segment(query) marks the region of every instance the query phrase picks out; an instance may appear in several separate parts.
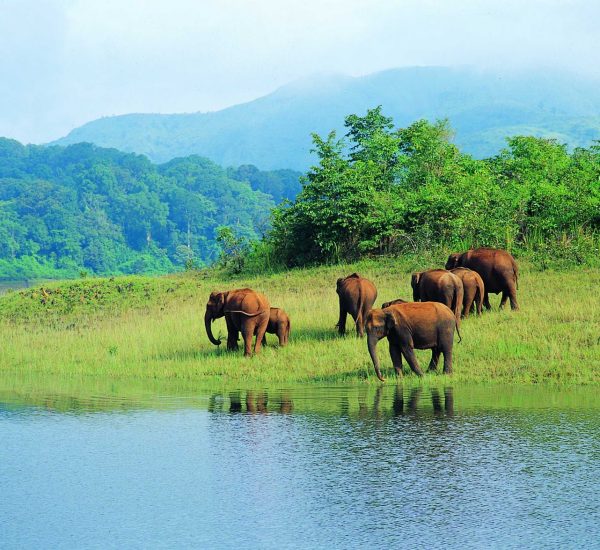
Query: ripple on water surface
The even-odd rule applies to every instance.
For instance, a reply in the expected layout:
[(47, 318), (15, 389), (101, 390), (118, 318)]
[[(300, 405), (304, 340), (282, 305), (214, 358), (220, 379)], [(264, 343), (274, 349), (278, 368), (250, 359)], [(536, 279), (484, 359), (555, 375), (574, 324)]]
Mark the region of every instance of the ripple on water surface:
[(114, 392), (74, 392), (14, 389), (0, 391), (0, 476), (3, 494), (0, 500), (1, 548), (64, 547), (239, 547), (286, 548), (413, 547), (595, 547), (600, 539), (598, 501), (600, 470), (600, 416), (594, 389), (406, 388), (388, 386), (178, 392), (154, 391), (135, 397)]

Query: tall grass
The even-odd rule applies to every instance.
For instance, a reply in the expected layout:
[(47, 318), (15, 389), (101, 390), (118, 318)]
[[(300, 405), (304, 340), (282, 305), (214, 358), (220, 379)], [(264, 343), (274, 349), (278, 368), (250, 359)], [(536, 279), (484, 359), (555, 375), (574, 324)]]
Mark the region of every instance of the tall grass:
[[(350, 382), (377, 384), (364, 340), (356, 338), (353, 333), (341, 338), (334, 329), (339, 311), (335, 286), (336, 278), (356, 271), (376, 282), (379, 293), (377, 305), (386, 300), (410, 296), (410, 272), (415, 266), (391, 259), (354, 264), (294, 270), (276, 275), (231, 278), (206, 272), (171, 277), (94, 279), (14, 292), (0, 299), (0, 367), (5, 375), (18, 372), (39, 375), (95, 376), (119, 380), (178, 380), (200, 385), (249, 387), (258, 384), (334, 384)], [(453, 384), (469, 382), (580, 384), (599, 384), (600, 380), (600, 269), (581, 269), (574, 271), (536, 271), (522, 264), (519, 285), (520, 312), (498, 311), (499, 296), (492, 299), (494, 310), (462, 322), (463, 343), (455, 342)], [(268, 295), (272, 305), (284, 308), (292, 319), (292, 333), (288, 347), (278, 349), (274, 335), (268, 335), (269, 345), (257, 356), (245, 360), (242, 354), (215, 347), (207, 339), (203, 325), (204, 306), (210, 291), (249, 286)], [(404, 384), (436, 384), (448, 382), (444, 375), (427, 375), (420, 380), (406, 370)], [(387, 340), (378, 345), (384, 371), (393, 383), (392, 367), (387, 352)], [(227, 333), (223, 318), (213, 325), (214, 334)], [(425, 368), (431, 352), (417, 352), (421, 365)]]

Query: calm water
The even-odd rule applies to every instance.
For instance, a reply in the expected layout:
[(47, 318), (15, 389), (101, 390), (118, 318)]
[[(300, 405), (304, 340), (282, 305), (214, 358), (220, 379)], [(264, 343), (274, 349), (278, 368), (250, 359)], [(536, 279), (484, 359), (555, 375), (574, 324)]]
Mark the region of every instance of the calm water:
[(600, 546), (600, 417), (595, 390), (448, 388), (414, 390), (388, 386), (378, 392), (376, 388), (337, 388), (215, 392), (195, 392), (157, 397), (124, 397), (115, 389), (104, 394), (7, 389), (0, 392), (0, 548), (360, 548), (371, 547), (394, 548), (591, 548)]

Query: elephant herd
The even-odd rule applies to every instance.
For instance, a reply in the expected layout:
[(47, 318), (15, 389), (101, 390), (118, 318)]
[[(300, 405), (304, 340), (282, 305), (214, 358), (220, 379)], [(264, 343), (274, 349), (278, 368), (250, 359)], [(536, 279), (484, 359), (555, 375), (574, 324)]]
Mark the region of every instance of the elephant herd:
[[(339, 300), (339, 319), (336, 326), (340, 335), (345, 334), (347, 314), (351, 315), (355, 323), (357, 333), (361, 338), (366, 332), (368, 348), (377, 377), (384, 382), (375, 348), (379, 340), (387, 336), (391, 359), (397, 375), (402, 375), (402, 356), (417, 376), (423, 375), (413, 349), (432, 349), (432, 356), (427, 370), (435, 371), (441, 354), (443, 357), (443, 371), (449, 375), (452, 371), (452, 351), (455, 331), (459, 334), (461, 317), (467, 317), (473, 309), (481, 316), (483, 307), (490, 310), (489, 293), (502, 294), (500, 308), (509, 300), (513, 310), (518, 309), (517, 296), (518, 267), (513, 257), (504, 249), (480, 248), (461, 253), (451, 254), (444, 269), (433, 269), (412, 274), (413, 303), (398, 299), (383, 303), (381, 309), (373, 308), (378, 291), (372, 282), (356, 273), (337, 280), (336, 290)], [(212, 292), (206, 306), (205, 325), (209, 341), (218, 346), (222, 341), (212, 335), (211, 324), (216, 318), (225, 317), (227, 328), (227, 350), (237, 350), (239, 333), (243, 337), (245, 356), (252, 355), (252, 341), (255, 336), (254, 353), (259, 353), (267, 332), (277, 334), (280, 346), (287, 345), (291, 327), (288, 315), (281, 308), (273, 308), (264, 295), (248, 288), (221, 292)]]

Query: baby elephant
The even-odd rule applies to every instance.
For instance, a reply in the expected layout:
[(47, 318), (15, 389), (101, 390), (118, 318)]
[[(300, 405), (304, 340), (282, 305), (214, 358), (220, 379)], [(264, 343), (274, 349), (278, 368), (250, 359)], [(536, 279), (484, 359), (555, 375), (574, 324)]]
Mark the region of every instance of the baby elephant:
[(455, 315), (446, 305), (436, 302), (428, 302), (416, 303), (396, 304), (384, 309), (373, 309), (368, 313), (366, 327), (368, 338), (368, 348), (377, 376), (381, 382), (385, 380), (381, 373), (376, 348), (378, 341), (384, 337), (388, 338), (389, 350), (393, 365), (398, 376), (402, 376), (402, 356), (404, 356), (413, 372), (420, 377), (423, 373), (415, 356), (414, 349), (432, 349), (432, 355), (428, 370), (436, 370), (440, 354), (444, 354), (444, 373), (451, 374), (452, 370), (452, 355), (454, 331), (458, 331)]
[[(266, 333), (277, 334), (279, 340), (279, 344), (281, 347), (285, 346), (288, 342), (291, 326), (289, 317), (283, 309), (271, 307), (269, 320)], [(266, 344), (266, 334), (263, 340), (263, 344)]]

